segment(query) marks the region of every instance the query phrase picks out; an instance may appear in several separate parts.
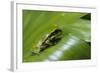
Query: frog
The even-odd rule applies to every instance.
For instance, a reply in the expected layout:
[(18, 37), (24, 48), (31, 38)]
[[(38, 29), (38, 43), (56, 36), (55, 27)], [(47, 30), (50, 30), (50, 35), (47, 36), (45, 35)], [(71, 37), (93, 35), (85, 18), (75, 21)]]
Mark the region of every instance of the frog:
[(39, 43), (35, 46), (32, 47), (36, 47), (34, 49), (34, 51), (32, 51), (32, 55), (40, 55), (40, 53), (41, 53), (47, 49), (53, 46), (54, 46), (59, 43), (62, 38), (62, 30), (59, 28), (55, 28), (57, 29), (54, 29), (51, 33), (46, 36), (44, 40), (37, 42)]

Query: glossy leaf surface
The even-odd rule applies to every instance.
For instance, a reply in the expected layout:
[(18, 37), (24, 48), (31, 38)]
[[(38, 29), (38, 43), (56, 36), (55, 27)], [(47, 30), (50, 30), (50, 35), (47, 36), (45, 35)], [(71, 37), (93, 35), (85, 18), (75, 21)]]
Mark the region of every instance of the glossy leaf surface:
[[(91, 57), (91, 46), (86, 42), (91, 42), (90, 39), (91, 38), (90, 33), (90, 27), (91, 25), (90, 20), (86, 20), (81, 18), (82, 17), (88, 13), (69, 12), (61, 12), (45, 11), (41, 11), (27, 10), (23, 10), (23, 62), (30, 62), (47, 61), (55, 61), (75, 60), (86, 59), (90, 59)], [(46, 42), (49, 40), (45, 41), (51, 33), (55, 31), (56, 29), (60, 29), (62, 31), (61, 38), (61, 39), (57, 44), (47, 48), (46, 47), (44, 51), (41, 51), (40, 47), (41, 45), (44, 41)], [(58, 38), (59, 36), (55, 37)], [(54, 35), (51, 36), (54, 37)]]

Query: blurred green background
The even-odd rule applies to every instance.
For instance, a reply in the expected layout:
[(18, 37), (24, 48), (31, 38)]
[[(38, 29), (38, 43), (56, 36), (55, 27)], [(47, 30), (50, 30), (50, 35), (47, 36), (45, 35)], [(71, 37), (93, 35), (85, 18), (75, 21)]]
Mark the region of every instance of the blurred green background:
[[(50, 61), (59, 61), (76, 60), (80, 60), (91, 59), (91, 15), (90, 13), (74, 12), (66, 12), (46, 11), (28, 10), (23, 10), (23, 44), (23, 62), (33, 62)], [(53, 44), (53, 46), (50, 46), (43, 49), (43, 51), (41, 51), (41, 46), (45, 46), (44, 47), (46, 46), (42, 44), (44, 43), (42, 42), (46, 43), (46, 41), (51, 41), (47, 39), (50, 39), (51, 37), (47, 37), (52, 34), (56, 29), (60, 29), (62, 33), (63, 34), (61, 34), (55, 37), (57, 38), (61, 36), (61, 40), (57, 42), (58, 43), (54, 45), (54, 43), (55, 42), (48, 42), (52, 44)], [(55, 35), (52, 35), (52, 37), (56, 35), (58, 34), (56, 32)], [(53, 38), (52, 40), (54, 41)]]

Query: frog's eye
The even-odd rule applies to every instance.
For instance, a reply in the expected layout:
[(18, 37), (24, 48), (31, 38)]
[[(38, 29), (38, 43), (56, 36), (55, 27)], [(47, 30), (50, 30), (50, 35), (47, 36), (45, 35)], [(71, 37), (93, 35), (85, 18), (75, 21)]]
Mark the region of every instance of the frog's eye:
[(62, 36), (62, 30), (60, 29), (56, 29), (51, 33), (50, 34), (45, 40), (44, 40), (40, 46), (40, 52), (41, 52), (50, 47), (55, 45), (61, 40)]

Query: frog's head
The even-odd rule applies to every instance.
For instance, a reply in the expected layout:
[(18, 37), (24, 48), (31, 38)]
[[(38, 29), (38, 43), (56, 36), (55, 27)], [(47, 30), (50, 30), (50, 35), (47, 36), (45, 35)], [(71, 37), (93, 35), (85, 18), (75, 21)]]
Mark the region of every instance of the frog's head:
[(40, 42), (37, 44), (33, 44), (32, 49), (33, 50), (31, 50), (33, 54), (39, 54), (40, 52)]

